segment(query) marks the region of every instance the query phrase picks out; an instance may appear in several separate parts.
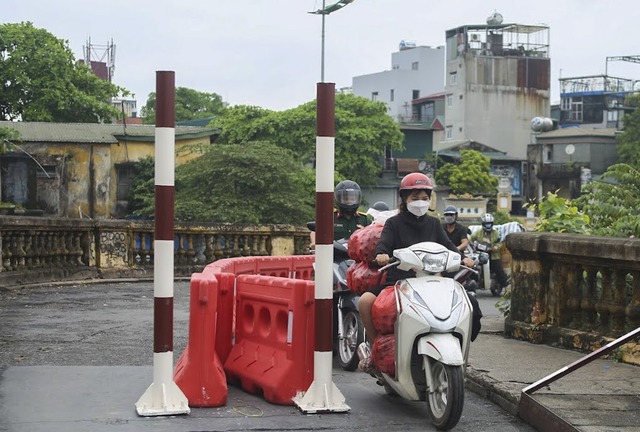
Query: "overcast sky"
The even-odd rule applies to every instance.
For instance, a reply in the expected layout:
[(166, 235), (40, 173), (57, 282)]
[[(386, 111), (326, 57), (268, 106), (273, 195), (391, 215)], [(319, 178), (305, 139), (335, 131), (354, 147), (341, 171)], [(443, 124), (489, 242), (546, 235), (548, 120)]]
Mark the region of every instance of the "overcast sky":
[[(293, 108), (315, 98), (316, 84), (320, 79), (321, 17), (307, 13), (322, 7), (322, 0), (148, 0), (103, 2), (86, 0), (0, 0), (2, 23), (28, 21), (67, 41), (77, 58), (84, 58), (83, 49), (89, 38), (94, 45), (105, 45), (112, 40), (116, 46), (114, 82), (133, 92), (140, 108), (155, 88), (155, 70), (173, 70), (176, 74), (176, 85), (219, 94), (231, 105), (246, 104), (277, 110)], [(326, 18), (325, 82), (335, 82), (337, 88), (351, 86), (352, 77), (391, 69), (391, 53), (397, 51), (401, 40), (413, 41), (418, 45), (438, 46), (445, 44), (445, 30), (469, 24), (485, 24), (487, 17), (497, 10), (503, 15), (505, 23), (550, 25), (551, 78), (552, 82), (551, 103), (559, 102), (558, 77), (604, 74), (607, 56), (640, 55), (640, 15), (636, 0), (491, 0), (482, 2), (469, 0), (356, 0), (351, 4)], [(640, 80), (640, 63), (609, 62), (609, 75)], [(328, 5), (338, 0), (325, 0)]]

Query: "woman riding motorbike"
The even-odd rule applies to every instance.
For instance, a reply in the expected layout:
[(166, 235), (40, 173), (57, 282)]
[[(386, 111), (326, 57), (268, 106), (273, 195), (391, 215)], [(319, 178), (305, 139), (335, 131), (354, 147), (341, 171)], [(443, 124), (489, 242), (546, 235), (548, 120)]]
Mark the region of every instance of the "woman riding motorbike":
[[(416, 243), (428, 241), (440, 243), (449, 249), (458, 252), (457, 248), (449, 239), (437, 218), (427, 215), (430, 205), (430, 201), (433, 185), (429, 177), (421, 173), (412, 173), (405, 176), (400, 183), (399, 192), (401, 200), (398, 214), (387, 219), (377, 246), (375, 262), (380, 266), (387, 265), (394, 250), (411, 246)], [(399, 280), (415, 276), (413, 271), (403, 271), (395, 267), (388, 269), (385, 286), (380, 286), (365, 293), (361, 296), (359, 305), (361, 318), (363, 322), (368, 342), (372, 344), (377, 333), (373, 323), (371, 312), (373, 304), (378, 294), (387, 286), (392, 285)], [(374, 372), (370, 356), (365, 358), (359, 363), (359, 368), (368, 373)], [(464, 258), (463, 263), (470, 267), (474, 264), (472, 260)], [(362, 347), (363, 352), (371, 351), (369, 347)]]

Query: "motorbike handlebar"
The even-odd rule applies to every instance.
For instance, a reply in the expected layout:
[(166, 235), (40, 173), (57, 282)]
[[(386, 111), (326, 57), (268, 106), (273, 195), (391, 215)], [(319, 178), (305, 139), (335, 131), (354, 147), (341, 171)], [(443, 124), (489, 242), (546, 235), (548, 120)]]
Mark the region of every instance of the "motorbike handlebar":
[(391, 258), (388, 264), (379, 268), (378, 271), (378, 272), (382, 272), (388, 269), (388, 268), (396, 266), (400, 264), (400, 261), (395, 258)]

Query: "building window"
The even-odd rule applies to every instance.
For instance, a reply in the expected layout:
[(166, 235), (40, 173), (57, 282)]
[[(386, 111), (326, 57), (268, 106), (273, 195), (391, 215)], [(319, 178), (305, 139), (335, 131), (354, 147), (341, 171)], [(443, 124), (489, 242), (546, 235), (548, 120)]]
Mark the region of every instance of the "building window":
[(391, 89), (390, 92), (390, 102), (393, 102), (394, 100), (394, 89)]
[(376, 91), (377, 92), (372, 92), (371, 96), (371, 100), (373, 101), (377, 101), (378, 99), (378, 92)]
[(129, 193), (131, 187), (131, 183), (135, 174), (135, 169), (133, 165), (128, 164), (126, 165), (120, 165), (116, 166), (117, 178), (117, 195), (116, 199), (119, 201), (128, 201)]
[(583, 97), (570, 97), (562, 99), (561, 104), (561, 110), (566, 112), (564, 117), (569, 121), (576, 122), (582, 122), (583, 118)]
[(452, 126), (446, 126), (445, 133), (445, 139), (452, 139), (452, 130), (453, 130)]
[(412, 93), (412, 100), (419, 99), (420, 97), (420, 90), (413, 90)]
[(543, 163), (551, 163), (553, 159), (553, 146), (551, 145), (545, 145), (543, 149)]
[(452, 85), (456, 85), (457, 83), (457, 72), (452, 72), (454, 73), (450, 73), (449, 80), (449, 84)]
[(57, 174), (56, 167), (54, 166), (47, 165), (43, 165), (39, 167), (42, 169), (37, 169), (36, 172), (36, 178), (41, 179), (55, 179), (58, 177)]
[(414, 70), (419, 70), (419, 62), (412, 62), (411, 69)]
[(447, 107), (452, 107), (453, 105), (453, 95), (447, 95)]

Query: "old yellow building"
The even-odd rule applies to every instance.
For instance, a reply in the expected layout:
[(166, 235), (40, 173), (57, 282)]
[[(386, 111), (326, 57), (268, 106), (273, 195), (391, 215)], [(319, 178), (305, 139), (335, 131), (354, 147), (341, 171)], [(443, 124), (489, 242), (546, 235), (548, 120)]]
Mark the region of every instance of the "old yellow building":
[[(134, 163), (144, 157), (154, 155), (155, 127), (150, 125), (94, 124), (29, 122), (12, 122), (0, 121), (0, 127), (16, 129), (23, 139), (10, 151), (0, 156), (1, 202), (14, 203), (27, 210), (27, 214), (42, 214), (57, 217), (102, 219), (121, 218), (127, 214), (127, 199)], [(216, 129), (193, 126), (177, 126), (175, 130), (176, 166), (202, 154), (207, 147), (211, 145), (218, 133)]]

